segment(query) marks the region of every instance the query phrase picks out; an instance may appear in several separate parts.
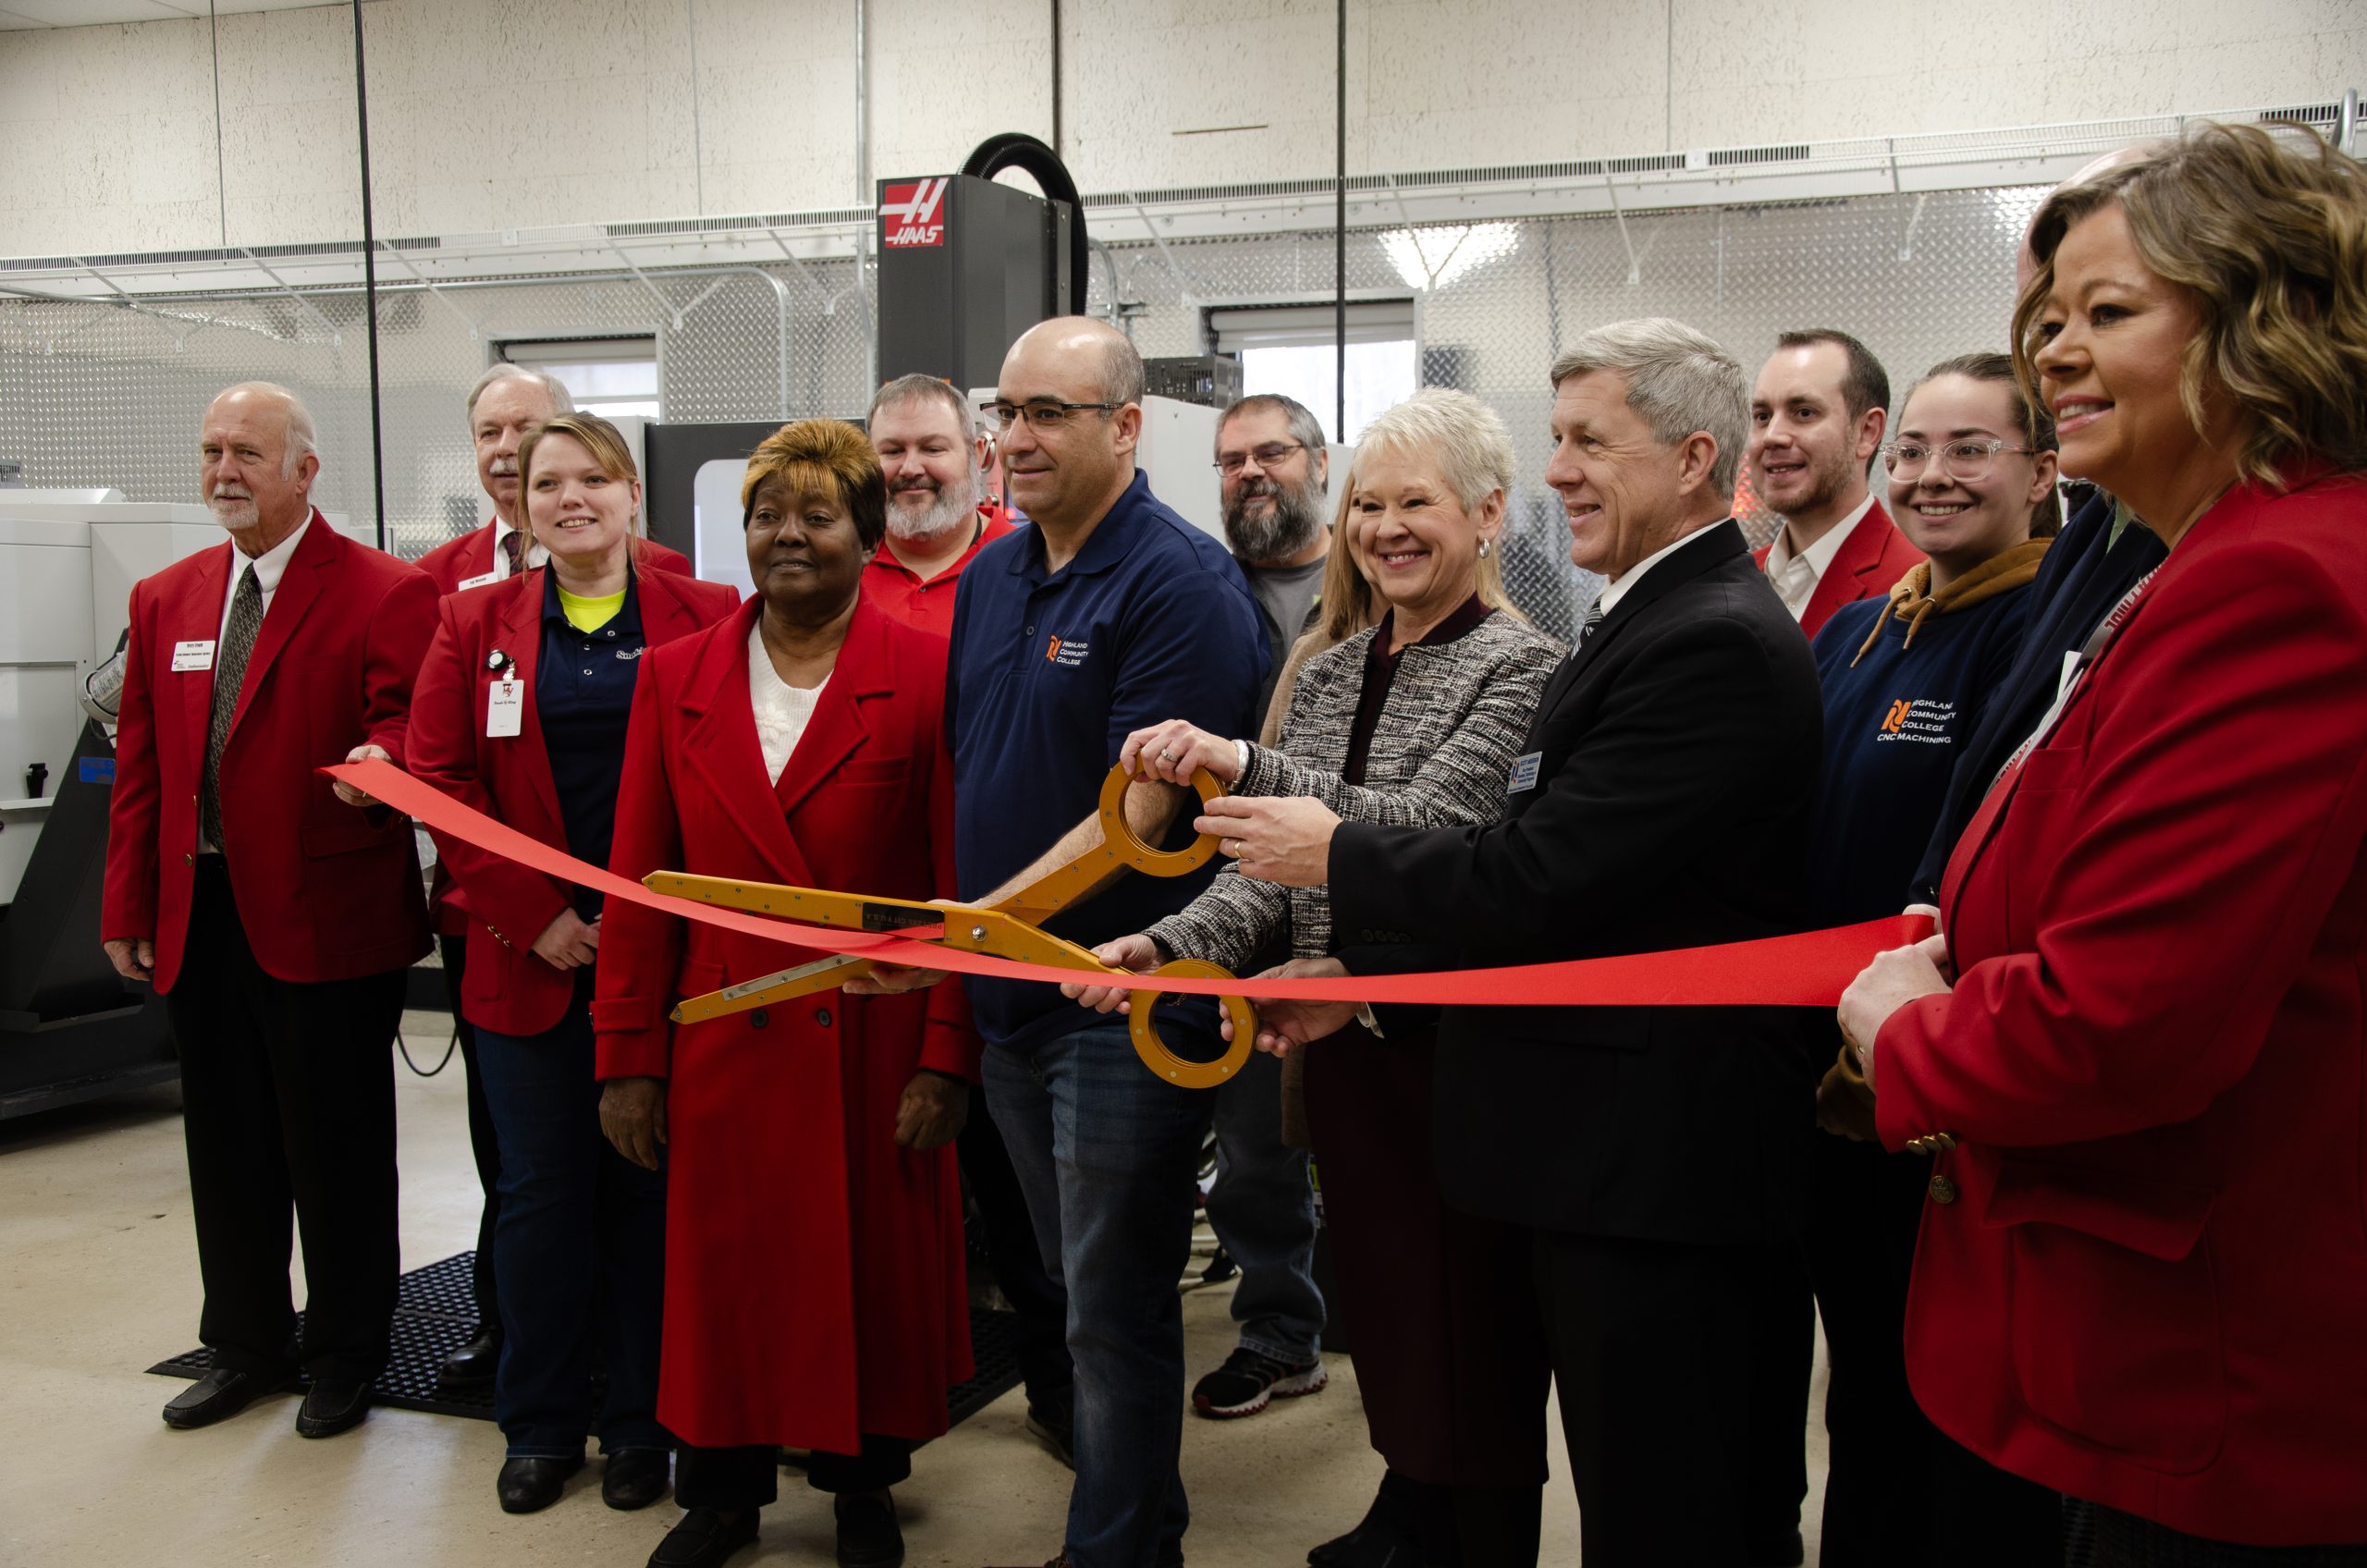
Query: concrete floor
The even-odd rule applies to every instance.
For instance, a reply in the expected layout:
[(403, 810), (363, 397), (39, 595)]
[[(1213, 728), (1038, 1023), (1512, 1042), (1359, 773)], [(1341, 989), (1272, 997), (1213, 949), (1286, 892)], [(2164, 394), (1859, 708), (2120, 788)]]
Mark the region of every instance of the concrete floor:
[[(381, 1409), (348, 1437), (311, 1443), (293, 1435), (294, 1397), (273, 1398), (223, 1425), (190, 1434), (166, 1429), (157, 1412), (180, 1385), (141, 1369), (194, 1343), (200, 1296), (176, 1089), (167, 1086), (0, 1125), (0, 1409), (13, 1436), (0, 1468), (0, 1564), (147, 1565), (582, 1563), (636, 1568), (679, 1514), (669, 1501), (635, 1514), (601, 1506), (595, 1464), (552, 1510), (521, 1518), (500, 1513), (492, 1494), (503, 1441), (491, 1423)], [(1239, 1423), (1186, 1420), (1184, 1468), (1196, 1512), (1186, 1548), (1193, 1568), (1272, 1568), (1303, 1562), (1305, 1548), (1354, 1525), (1382, 1468), (1367, 1445), (1353, 1365), (1334, 1357), (1329, 1389)], [(897, 1493), (913, 1564), (1040, 1564), (1060, 1548), (1070, 1475), (1024, 1433), (1023, 1399), (1016, 1390), (917, 1455), (914, 1478)], [(468, 1152), (460, 1067), (425, 1080), (399, 1066), (404, 1261), (414, 1268), (472, 1245), (479, 1201)], [(766, 1513), (760, 1548), (733, 1565), (832, 1562), (828, 1501), (785, 1476), (782, 1501)], [(1189, 1364), (1196, 1375), (1220, 1362), (1233, 1341), (1224, 1289), (1186, 1296)], [(1576, 1518), (1556, 1436), (1545, 1511), (1544, 1563), (1577, 1562)], [(1821, 1423), (1810, 1421), (1807, 1532), (1813, 1563), (1823, 1460)], [(412, 1014), (410, 1054), (424, 1067), (442, 1055), (441, 1019)]]

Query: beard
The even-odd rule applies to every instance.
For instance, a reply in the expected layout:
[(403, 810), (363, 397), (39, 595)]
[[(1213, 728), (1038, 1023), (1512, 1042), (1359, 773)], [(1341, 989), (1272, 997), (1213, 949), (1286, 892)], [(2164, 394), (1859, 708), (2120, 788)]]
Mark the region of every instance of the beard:
[[(1847, 490), (1855, 462), (1850, 452), (1842, 451), (1811, 459), (1803, 479), (1808, 486), (1805, 495), (1789, 508), (1789, 512), (1810, 513), (1829, 508)], [(1786, 515), (1786, 509), (1769, 501), (1770, 508), (1781, 515)]]
[[(919, 545), (939, 539), (956, 528), (975, 521), (981, 497), (979, 472), (973, 465), (962, 480), (947, 487), (926, 482), (890, 490), (887, 529), (896, 539)], [(929, 505), (916, 516), (908, 510), (898, 497), (913, 492), (935, 492)]]
[[(1294, 484), (1278, 484), (1269, 475), (1245, 481), (1223, 504), (1222, 520), (1229, 546), (1236, 557), (1254, 565), (1287, 559), (1310, 546), (1323, 527), (1325, 491), (1311, 473), (1306, 481)], [(1260, 512), (1251, 512), (1248, 503), (1261, 496), (1270, 497), (1273, 505)]]
[(251, 530), (260, 522), (256, 501), (250, 496), (215, 493), (207, 496), (207, 504), (218, 523), (230, 532), (244, 532)]

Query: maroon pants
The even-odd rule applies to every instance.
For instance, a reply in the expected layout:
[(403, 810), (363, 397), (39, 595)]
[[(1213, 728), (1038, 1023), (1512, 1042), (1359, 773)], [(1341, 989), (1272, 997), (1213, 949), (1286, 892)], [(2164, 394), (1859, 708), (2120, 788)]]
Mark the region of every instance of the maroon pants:
[(1440, 1486), (1501, 1488), (1541, 1485), (1547, 1476), (1545, 1417), (1550, 1366), (1539, 1316), (1528, 1232), (1452, 1210), (1440, 1199), (1433, 1152), (1433, 1037), (1427, 1034), (1382, 1040), (1353, 1023), (1308, 1048), (1305, 1098), (1339, 1297), (1374, 1447), (1392, 1469), (1413, 1479)]

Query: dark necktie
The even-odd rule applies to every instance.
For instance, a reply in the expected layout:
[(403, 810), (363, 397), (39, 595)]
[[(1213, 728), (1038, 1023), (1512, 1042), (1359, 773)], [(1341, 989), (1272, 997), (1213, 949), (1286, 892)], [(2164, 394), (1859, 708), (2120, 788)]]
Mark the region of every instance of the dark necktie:
[(226, 849), (219, 795), (218, 773), (238, 705), (244, 672), (264, 614), (261, 588), (251, 562), (243, 570), (234, 595), (215, 665), (209, 732), (200, 801), (202, 826), (206, 840), (217, 851)]
[(1599, 599), (1588, 610), (1583, 619), (1579, 631), (1578, 641), (1580, 647), (1599, 629), (1605, 619), (1605, 613)]
[(512, 576), (519, 575), (521, 570), (524, 542), (524, 535), (521, 531), (514, 529), (501, 535), (499, 543), (508, 561), (508, 575)]

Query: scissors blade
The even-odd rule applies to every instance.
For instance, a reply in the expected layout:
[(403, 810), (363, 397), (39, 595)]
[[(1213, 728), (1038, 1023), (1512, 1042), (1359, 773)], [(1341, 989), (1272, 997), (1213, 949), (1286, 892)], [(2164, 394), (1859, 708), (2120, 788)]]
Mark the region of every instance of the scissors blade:
[(701, 1022), (837, 987), (872, 970), (871, 961), (842, 955), (836, 955), (765, 975), (681, 1001), (668, 1015), (676, 1024)]

